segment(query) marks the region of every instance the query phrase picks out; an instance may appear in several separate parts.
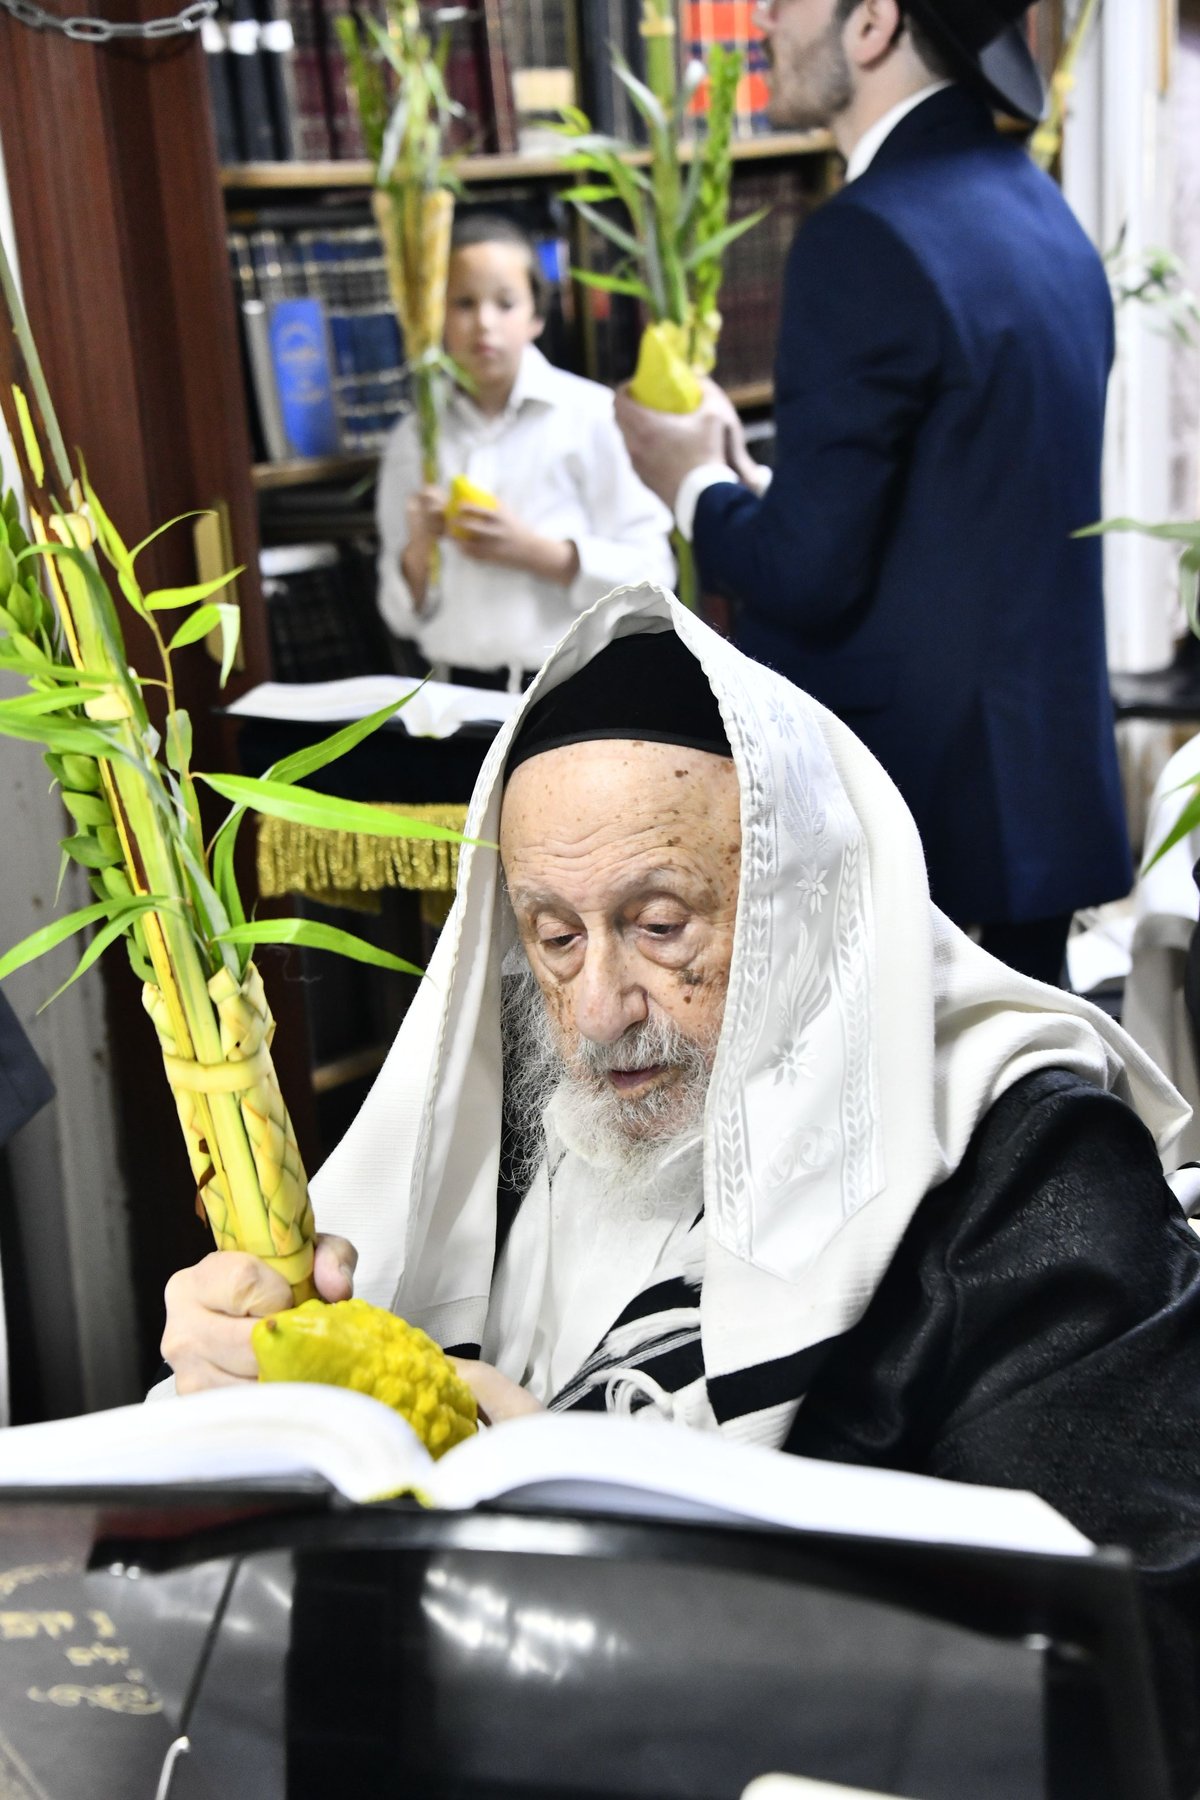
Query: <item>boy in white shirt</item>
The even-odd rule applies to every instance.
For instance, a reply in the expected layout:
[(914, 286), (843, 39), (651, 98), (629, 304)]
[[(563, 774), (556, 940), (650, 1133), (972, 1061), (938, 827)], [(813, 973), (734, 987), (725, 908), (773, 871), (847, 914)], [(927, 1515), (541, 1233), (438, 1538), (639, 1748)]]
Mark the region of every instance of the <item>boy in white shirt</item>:
[[(409, 414), (393, 430), (384, 453), (377, 490), (380, 612), (395, 634), (413, 638), (438, 675), (516, 690), (531, 676), (577, 614), (617, 585), (650, 579), (671, 588), (675, 571), (668, 543), (670, 514), (635, 475), (615, 422), (610, 389), (552, 366), (535, 346), (544, 326), (545, 286), (532, 244), (517, 224), (499, 215), (467, 215), (456, 224), (449, 267), (445, 347), (474, 383), (474, 392), (452, 388), (441, 421), (440, 458), (445, 485), (424, 486), (415, 416)], [(446, 530), (446, 486), (454, 475), (463, 475), (500, 501), (496, 509), (465, 505)], [(429, 580), (434, 545), (440, 550), (438, 582)]]

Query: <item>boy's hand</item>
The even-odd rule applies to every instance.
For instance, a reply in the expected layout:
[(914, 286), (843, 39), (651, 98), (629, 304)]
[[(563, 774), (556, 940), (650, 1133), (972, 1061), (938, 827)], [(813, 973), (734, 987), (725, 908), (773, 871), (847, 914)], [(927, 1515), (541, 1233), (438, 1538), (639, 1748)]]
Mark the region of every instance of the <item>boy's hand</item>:
[(566, 586), (574, 579), (579, 567), (578, 553), (571, 540), (554, 540), (539, 536), (502, 503), (492, 508), (464, 505), (456, 512), (453, 535), (464, 555), (473, 560), (521, 570), (543, 579)]
[(445, 511), (448, 497), (441, 488), (431, 485), (418, 489), (409, 499), (406, 505), (406, 518), (409, 546), (427, 551), (446, 532)]
[[(280, 1274), (256, 1258), (240, 1252), (214, 1251), (192, 1267), (173, 1274), (166, 1288), (166, 1323), (161, 1343), (161, 1354), (175, 1372), (177, 1391), (182, 1394), (217, 1386), (257, 1380), (258, 1370), (251, 1343), (251, 1333), (256, 1319), (288, 1309), (293, 1304), (291, 1288)], [(350, 1298), (358, 1252), (345, 1238), (318, 1235), (313, 1274), (319, 1296), (329, 1302)]]

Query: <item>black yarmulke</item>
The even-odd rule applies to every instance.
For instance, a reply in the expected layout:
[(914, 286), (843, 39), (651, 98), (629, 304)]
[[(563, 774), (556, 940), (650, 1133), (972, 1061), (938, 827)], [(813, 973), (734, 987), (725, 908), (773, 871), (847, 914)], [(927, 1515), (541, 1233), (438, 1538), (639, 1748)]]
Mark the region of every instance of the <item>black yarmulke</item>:
[(700, 665), (674, 631), (626, 636), (609, 643), (583, 668), (532, 706), (509, 752), (506, 774), (536, 755), (567, 745), (599, 739), (638, 739), (678, 745), (724, 756), (732, 755), (715, 695)]

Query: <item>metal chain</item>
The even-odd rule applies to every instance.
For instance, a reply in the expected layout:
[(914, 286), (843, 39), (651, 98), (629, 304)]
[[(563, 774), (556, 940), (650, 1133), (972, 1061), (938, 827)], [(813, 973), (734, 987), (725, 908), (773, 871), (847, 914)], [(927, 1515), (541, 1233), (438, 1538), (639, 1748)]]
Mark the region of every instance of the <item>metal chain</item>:
[(0, 0), (0, 7), (19, 22), (35, 30), (46, 29), (60, 32), (70, 40), (99, 44), (118, 39), (156, 40), (196, 32), (217, 10), (218, 0), (193, 0), (177, 14), (144, 22), (119, 23), (86, 17), (61, 18), (47, 12), (33, 0)]

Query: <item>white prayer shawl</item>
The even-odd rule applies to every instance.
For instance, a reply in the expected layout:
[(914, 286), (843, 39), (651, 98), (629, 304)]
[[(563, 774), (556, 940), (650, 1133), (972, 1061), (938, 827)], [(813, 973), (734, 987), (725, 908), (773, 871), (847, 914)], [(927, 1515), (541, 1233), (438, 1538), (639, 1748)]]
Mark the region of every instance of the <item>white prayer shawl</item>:
[[(1021, 976), (989, 957), (931, 906), (920, 843), (909, 812), (883, 768), (839, 720), (776, 673), (746, 658), (655, 586), (619, 589), (578, 618), (490, 749), (474, 793), (467, 835), (496, 843), (506, 754), (528, 708), (620, 635), (674, 630), (699, 661), (718, 699), (741, 786), (742, 868), (727, 1003), (705, 1111), (703, 1197), (706, 1240), (699, 1321), (707, 1382), (792, 1358), (798, 1375), (788, 1403), (721, 1422), (730, 1434), (782, 1442), (804, 1392), (805, 1352), (850, 1328), (862, 1315), (922, 1197), (958, 1166), (978, 1119), (1016, 1081), (1042, 1067), (1064, 1068), (1131, 1103), (1163, 1149), (1182, 1128), (1189, 1111), (1162, 1074), (1110, 1018), (1079, 998)], [(511, 911), (501, 902), (496, 849), (483, 844), (462, 851), (457, 898), (424, 980), (363, 1109), (313, 1185), (319, 1229), (346, 1234), (361, 1250), (357, 1291), (419, 1324), (444, 1344), (482, 1343), (493, 1271), (502, 1084), (499, 1011), (501, 962), (511, 946)]]

